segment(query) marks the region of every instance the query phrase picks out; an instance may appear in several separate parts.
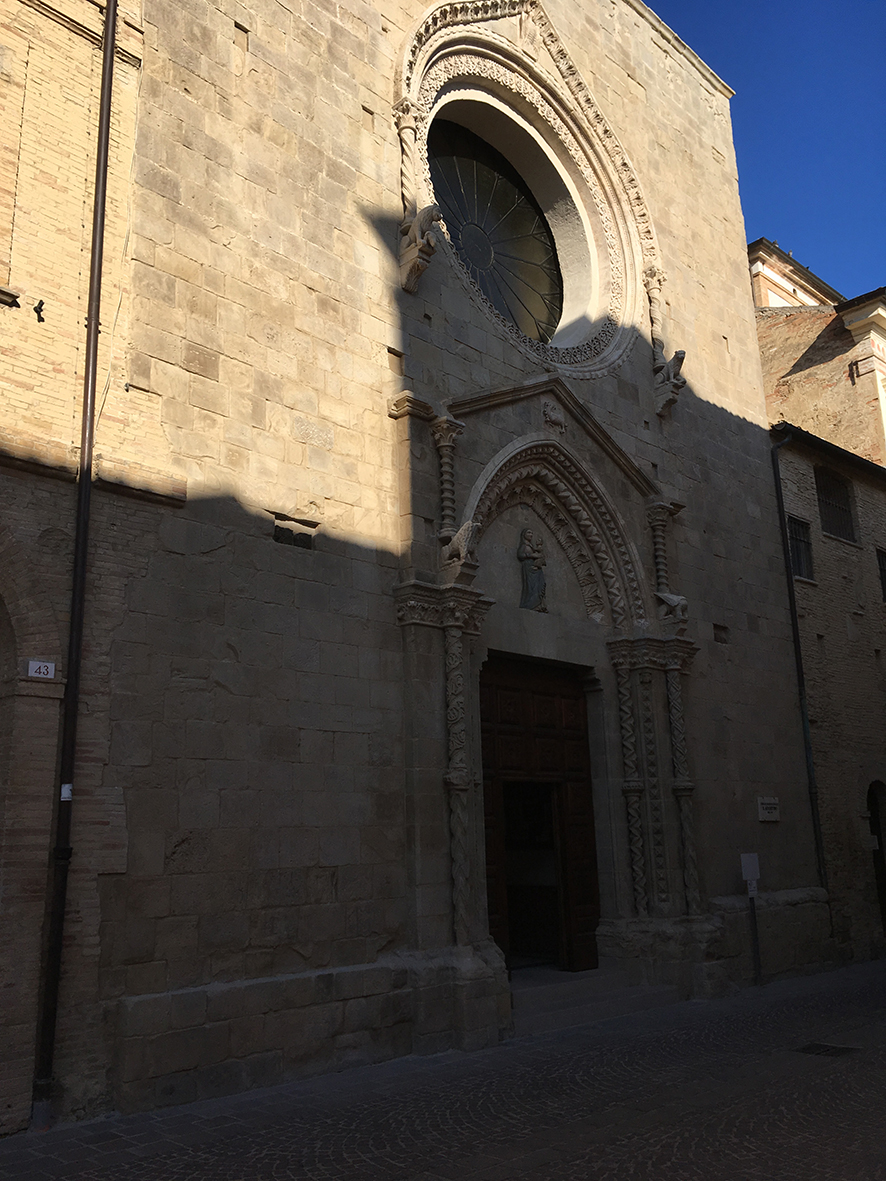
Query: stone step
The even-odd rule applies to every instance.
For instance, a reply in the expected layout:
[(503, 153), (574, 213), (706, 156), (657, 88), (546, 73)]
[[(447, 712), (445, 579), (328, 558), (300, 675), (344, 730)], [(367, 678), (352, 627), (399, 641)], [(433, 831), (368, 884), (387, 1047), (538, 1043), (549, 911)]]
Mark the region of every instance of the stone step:
[(550, 969), (523, 969), (512, 973), (513, 1016), (516, 1036), (543, 1033), (580, 1026), (618, 1016), (675, 1003), (681, 999), (678, 989), (667, 985), (630, 984), (626, 974), (615, 969), (602, 968), (595, 971), (580, 973), (565, 973)]

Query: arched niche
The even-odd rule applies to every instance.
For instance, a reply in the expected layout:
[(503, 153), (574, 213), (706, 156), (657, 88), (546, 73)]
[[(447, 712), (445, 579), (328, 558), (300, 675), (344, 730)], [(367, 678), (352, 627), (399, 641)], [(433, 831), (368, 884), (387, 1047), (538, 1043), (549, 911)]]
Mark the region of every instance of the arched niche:
[[(573, 573), (585, 614), (625, 635), (648, 626), (647, 590), (625, 529), (612, 505), (592, 478), (562, 444), (552, 440), (539, 440), (508, 448), (486, 467), (467, 501), (464, 519), (474, 522), (473, 548), (476, 555), (513, 542), (513, 529), (521, 521), (539, 520), (562, 553)], [(513, 523), (506, 543), (503, 537), (508, 521)], [(484, 543), (488, 532), (492, 540), (489, 546)], [(485, 573), (481, 563), (480, 578)]]

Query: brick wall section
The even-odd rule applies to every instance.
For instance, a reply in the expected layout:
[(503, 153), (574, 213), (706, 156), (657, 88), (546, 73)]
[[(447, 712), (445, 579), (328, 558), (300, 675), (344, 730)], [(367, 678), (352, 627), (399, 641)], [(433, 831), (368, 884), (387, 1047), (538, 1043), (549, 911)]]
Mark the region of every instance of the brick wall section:
[[(883, 946), (883, 931), (877, 902), (867, 816), (867, 791), (872, 781), (886, 778), (886, 755), (883, 738), (886, 644), (886, 611), (878, 572), (876, 548), (886, 549), (886, 472), (882, 480), (866, 478), (856, 470), (792, 445), (781, 452), (786, 512), (810, 523), (815, 582), (795, 579), (814, 755), (836, 936), (850, 955), (865, 959)], [(843, 475), (853, 486), (858, 545), (822, 533), (816, 497), (814, 470), (819, 463)]]
[(858, 378), (853, 363), (871, 351), (862, 344), (856, 345), (839, 314), (830, 306), (811, 308), (757, 309), (756, 317), (768, 411), (772, 421), (785, 420), (874, 462), (886, 463), (881, 409), (876, 387), (870, 377)]

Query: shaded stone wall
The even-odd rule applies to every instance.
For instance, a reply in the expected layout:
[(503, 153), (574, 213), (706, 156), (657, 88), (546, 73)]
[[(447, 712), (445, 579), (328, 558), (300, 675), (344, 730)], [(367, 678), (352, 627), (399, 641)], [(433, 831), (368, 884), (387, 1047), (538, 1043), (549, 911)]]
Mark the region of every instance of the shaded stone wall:
[(822, 533), (816, 495), (814, 468), (824, 458), (805, 448), (790, 446), (781, 451), (786, 512), (810, 523), (814, 580), (795, 579), (811, 730), (835, 933), (846, 956), (865, 959), (882, 947), (883, 933), (876, 893), (867, 805), (867, 792), (873, 780), (883, 780), (886, 769), (882, 724), (884, 693), (883, 653), (886, 648), (886, 614), (875, 549), (886, 549), (884, 514), (886, 484), (828, 457), (823, 465), (842, 474), (851, 484), (857, 528), (857, 544)]

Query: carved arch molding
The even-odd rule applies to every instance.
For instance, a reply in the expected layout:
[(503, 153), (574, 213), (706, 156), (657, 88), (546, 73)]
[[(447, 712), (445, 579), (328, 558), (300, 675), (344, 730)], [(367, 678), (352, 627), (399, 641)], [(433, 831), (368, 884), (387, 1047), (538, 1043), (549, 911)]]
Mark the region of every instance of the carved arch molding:
[[(491, 475), (473, 502), (471, 545), (475, 547), (488, 525), (509, 507), (519, 504), (530, 506), (549, 527), (568, 558), (581, 585), (589, 617), (593, 617), (594, 570), (604, 590), (612, 626), (619, 634), (607, 643), (616, 678), (623, 771), (621, 786), (624, 802), (631, 903), (636, 918), (681, 913), (696, 917), (701, 911), (693, 805), (695, 785), (690, 773), (682, 684), (697, 649), (683, 634), (686, 627), (685, 600), (670, 591), (665, 527), (674, 510), (660, 501), (647, 502), (646, 515), (651, 534), (656, 597), (663, 603), (657, 621), (647, 619), (644, 602), (645, 579), (635, 563), (625, 531), (612, 508), (584, 470), (554, 441), (529, 444), (503, 462)], [(677, 832), (676, 844), (669, 845), (669, 831)], [(683, 606), (676, 616), (672, 610), (675, 602)]]
[(467, 289), (521, 350), (593, 377), (613, 370), (632, 345), (634, 329), (648, 314), (645, 274), (655, 273), (660, 288), (663, 276), (652, 220), (634, 169), (538, 0), (464, 0), (437, 6), (418, 22), (406, 40), (397, 69), (394, 110), (401, 146), (402, 243), (403, 285), (412, 291), (438, 245), (434, 227), (440, 216), (433, 199), (427, 155), (427, 133), (442, 94), (457, 95), (459, 86), (500, 96), (507, 106), (523, 114), (561, 158), (570, 174), (580, 177), (588, 211), (595, 223), (594, 246), (609, 289), (586, 339), (564, 348), (529, 340), (495, 310), (463, 273)]
[(603, 621), (604, 609), (614, 627), (622, 633), (647, 624), (647, 615), (639, 576), (623, 531), (605, 497), (560, 445), (552, 441), (532, 444), (520, 450), (497, 469), (484, 488), (472, 514), (473, 530), (472, 549), (493, 519), (512, 505), (523, 504), (531, 507), (546, 524), (565, 553), (578, 579), (589, 617)]

